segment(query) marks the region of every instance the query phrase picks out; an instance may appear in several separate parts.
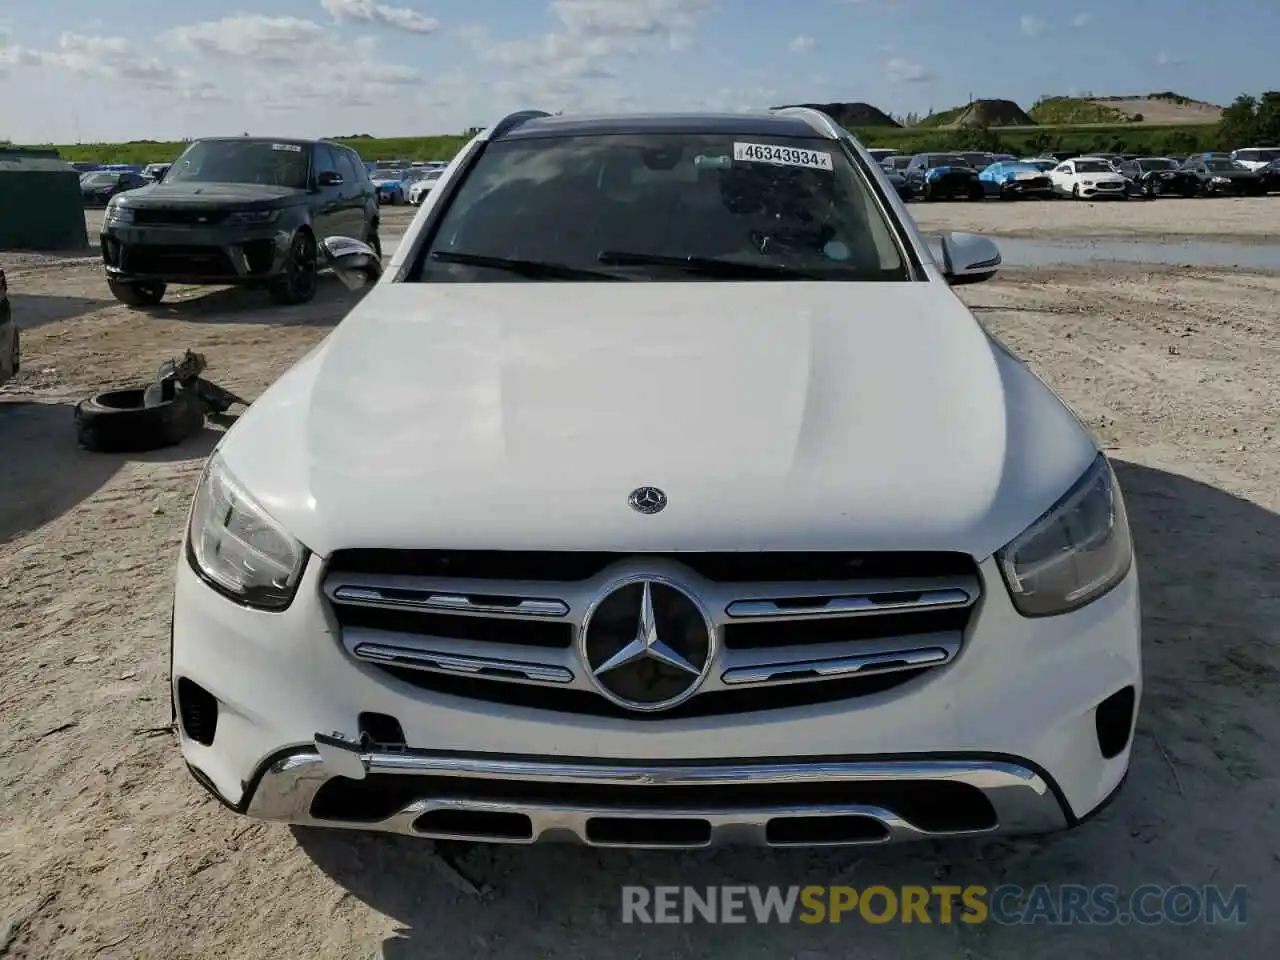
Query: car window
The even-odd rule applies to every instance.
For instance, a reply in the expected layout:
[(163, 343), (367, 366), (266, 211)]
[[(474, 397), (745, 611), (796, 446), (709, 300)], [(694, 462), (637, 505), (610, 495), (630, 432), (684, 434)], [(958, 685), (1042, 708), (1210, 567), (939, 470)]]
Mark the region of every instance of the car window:
[(1099, 160), (1084, 160), (1075, 162), (1076, 173), (1107, 173), (1114, 172), (1112, 168), (1107, 162)]
[(1243, 165), (1236, 161), (1224, 159), (1213, 159), (1205, 162), (1205, 166), (1210, 170), (1216, 172), (1229, 172), (1244, 169)]
[(315, 151), (316, 173), (333, 172), (342, 174), (336, 154), (327, 144), (315, 144)]
[[(690, 258), (718, 261), (746, 269), (733, 279), (750, 279), (754, 272), (804, 271), (815, 279), (910, 280), (910, 275), (890, 226), (876, 204), (869, 184), (837, 142), (819, 139), (709, 135), (604, 135), (506, 141), (489, 144), (470, 169), (410, 276), (426, 281), (483, 282), (521, 279), (513, 271), (443, 261), (454, 255), (529, 260), (624, 278), (666, 280), (709, 279), (727, 276), (725, 271), (694, 270), (683, 265)], [(610, 264), (604, 253), (630, 253), (627, 264)], [(633, 261), (646, 257), (678, 262), (640, 264)]]
[(305, 189), (308, 182), (308, 152), (303, 145), (295, 143), (229, 139), (193, 142), (171, 166), (164, 179), (164, 183), (185, 182), (210, 182), (260, 184)]
[(347, 151), (340, 147), (330, 146), (329, 150), (335, 165), (334, 169), (343, 179), (346, 184), (356, 184), (356, 171)]
[(1236, 151), (1235, 158), (1240, 161), (1261, 162), (1265, 163), (1280, 157), (1280, 149), (1259, 149), (1249, 148)]

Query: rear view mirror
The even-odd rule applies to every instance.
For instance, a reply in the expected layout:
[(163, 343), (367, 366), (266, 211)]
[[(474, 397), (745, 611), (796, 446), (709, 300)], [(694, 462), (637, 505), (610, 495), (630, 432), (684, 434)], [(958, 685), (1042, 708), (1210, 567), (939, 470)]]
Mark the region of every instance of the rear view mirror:
[(320, 172), (317, 178), (317, 182), (318, 186), (323, 187), (337, 186), (343, 184), (343, 179), (338, 173), (331, 171)]
[(984, 282), (995, 276), (1002, 262), (1001, 255), (997, 246), (991, 239), (980, 235), (965, 233), (946, 233), (941, 238), (941, 268), (950, 285), (961, 285)]
[(381, 262), (372, 247), (360, 241), (345, 237), (330, 237), (321, 242), (320, 246), (325, 264), (332, 268), (342, 283), (350, 289), (357, 290), (373, 285), (380, 277), (382, 273)]

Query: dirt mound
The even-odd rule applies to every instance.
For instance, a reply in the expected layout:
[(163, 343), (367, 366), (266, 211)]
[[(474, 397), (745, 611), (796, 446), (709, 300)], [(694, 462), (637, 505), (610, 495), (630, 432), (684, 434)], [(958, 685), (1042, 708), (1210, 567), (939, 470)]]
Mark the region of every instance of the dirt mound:
[(1221, 106), (1168, 92), (1151, 94), (1144, 96), (1114, 96), (1093, 98), (1093, 102), (1113, 108), (1127, 115), (1130, 120), (1156, 124), (1207, 124), (1220, 122), (1223, 110)]
[[(832, 117), (835, 122), (846, 128), (857, 127), (901, 127), (900, 123), (874, 106), (863, 102), (835, 102), (823, 104), (817, 103), (793, 104), (787, 106), (801, 106), (819, 110)], [(779, 106), (772, 109), (781, 109)]]
[(946, 126), (955, 127), (986, 127), (1035, 126), (1034, 120), (1013, 101), (998, 99), (974, 100), (952, 121)]

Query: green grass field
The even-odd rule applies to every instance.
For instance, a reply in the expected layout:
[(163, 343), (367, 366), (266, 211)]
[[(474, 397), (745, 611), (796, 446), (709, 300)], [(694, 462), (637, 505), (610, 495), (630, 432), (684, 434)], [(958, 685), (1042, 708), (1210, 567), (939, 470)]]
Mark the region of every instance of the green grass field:
[[(1222, 148), (1217, 124), (1167, 125), (1128, 123), (974, 129), (943, 129), (921, 126), (906, 128), (856, 128), (852, 131), (866, 146), (893, 148), (906, 153), (963, 149), (981, 149), (1025, 155), (1047, 151), (1185, 154)], [(367, 160), (449, 160), (468, 139), (465, 135), (446, 136), (348, 139), (339, 141), (355, 149)], [(69, 161), (141, 164), (174, 160), (185, 144), (144, 141), (119, 144), (83, 144), (55, 147), (63, 158)]]

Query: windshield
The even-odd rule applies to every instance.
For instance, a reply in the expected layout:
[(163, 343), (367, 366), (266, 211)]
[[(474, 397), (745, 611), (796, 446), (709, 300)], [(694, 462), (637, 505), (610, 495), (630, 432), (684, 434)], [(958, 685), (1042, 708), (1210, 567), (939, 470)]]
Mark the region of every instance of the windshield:
[[(445, 212), (430, 247), (424, 250), (410, 278), (425, 281), (484, 282), (532, 279), (533, 265), (554, 265), (560, 280), (570, 271), (600, 279), (655, 280), (782, 278), (788, 275), (827, 280), (910, 280), (910, 275), (890, 227), (876, 205), (869, 186), (835, 141), (770, 137), (671, 135), (605, 135), (497, 142), (486, 147)], [(521, 262), (520, 271), (476, 262), (481, 258)]]
[(207, 182), (257, 184), (303, 189), (308, 186), (308, 164), (309, 150), (301, 144), (261, 141), (211, 140), (195, 142), (172, 164), (164, 179), (163, 183), (188, 182)]
[(83, 175), (80, 179), (81, 184), (87, 186), (104, 186), (111, 185), (117, 182), (120, 175), (112, 172), (92, 172)]
[(1265, 163), (1280, 158), (1280, 149), (1243, 149), (1236, 152), (1235, 159), (1239, 161), (1258, 162)]
[(400, 170), (385, 168), (376, 169), (370, 174), (370, 178), (374, 180), (400, 180), (404, 175)]
[(1111, 166), (1104, 161), (1098, 160), (1077, 160), (1075, 163), (1075, 169), (1077, 173), (1109, 173), (1114, 172)]
[(1146, 159), (1139, 161), (1139, 167), (1144, 170), (1171, 170), (1176, 168), (1177, 164), (1171, 159)]
[(968, 166), (969, 164), (963, 157), (956, 155), (936, 155), (928, 158), (927, 163), (928, 167), (959, 166)]
[(1206, 166), (1209, 170), (1223, 172), (1230, 172), (1245, 169), (1241, 164), (1235, 161), (1222, 159), (1210, 159), (1205, 161)]

